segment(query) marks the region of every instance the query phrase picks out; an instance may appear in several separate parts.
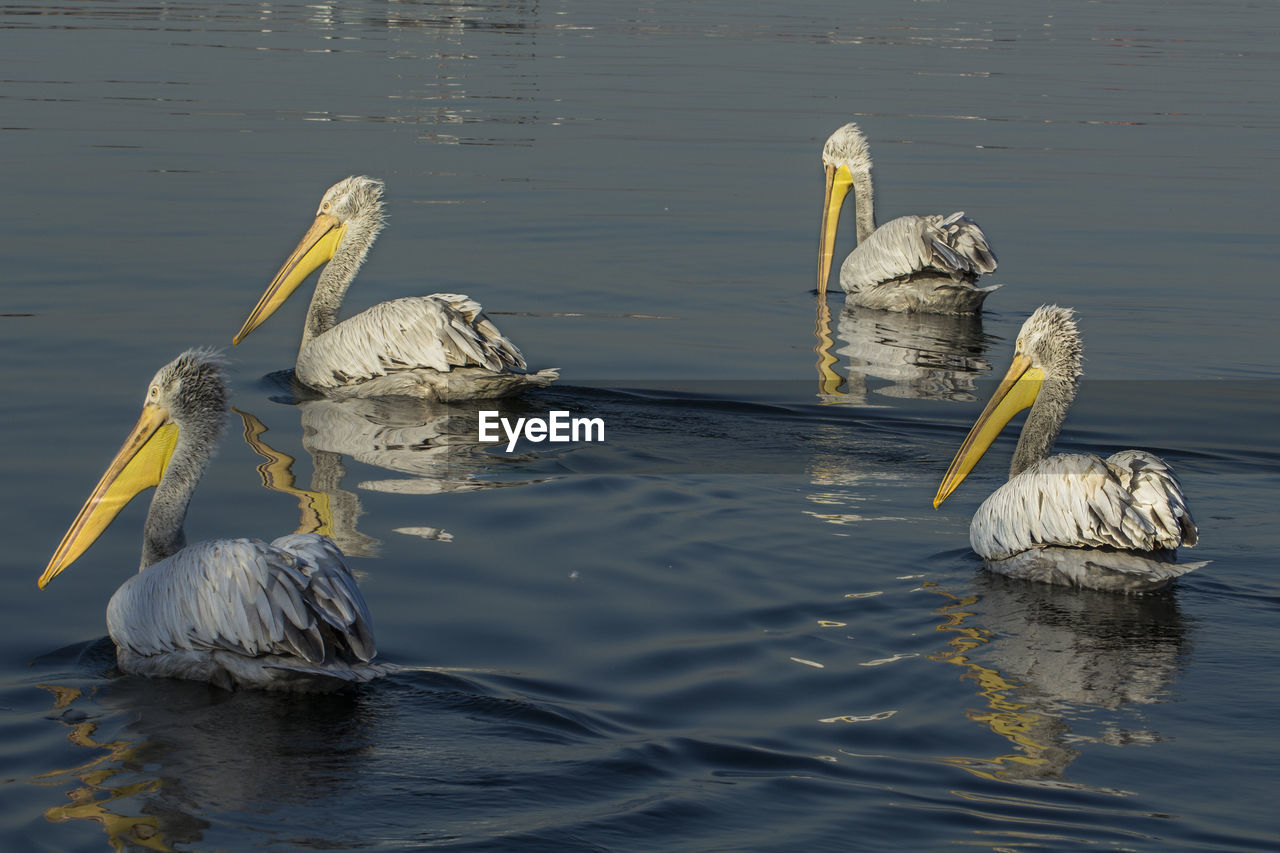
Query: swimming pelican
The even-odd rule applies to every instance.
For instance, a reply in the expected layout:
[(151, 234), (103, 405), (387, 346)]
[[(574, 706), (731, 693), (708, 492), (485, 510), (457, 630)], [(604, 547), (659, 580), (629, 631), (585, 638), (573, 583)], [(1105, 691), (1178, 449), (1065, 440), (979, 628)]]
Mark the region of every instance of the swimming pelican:
[(1141, 450), (1124, 450), (1104, 459), (1091, 454), (1048, 454), (1076, 394), (1081, 368), (1082, 347), (1072, 310), (1050, 305), (1037, 309), (1020, 328), (1011, 367), (953, 459), (933, 501), (935, 508), (962, 482), (1015, 413), (1030, 407), (1011, 463), (1009, 480), (992, 494), (975, 513), (970, 528), (971, 546), (997, 572), (1052, 582), (1131, 592), (1155, 589), (1206, 563), (1173, 563), (1177, 547), (1196, 545), (1198, 533), (1174, 473), (1160, 458)]
[(150, 383), (139, 420), (60, 543), (38, 583), (43, 588), (86, 551), (134, 496), (152, 485), (155, 490), (145, 524), (140, 571), (119, 588), (108, 603), (107, 620), (121, 670), (137, 675), (206, 681), (228, 689), (244, 686), (291, 690), (327, 690), (382, 675), (389, 667), (371, 662), (376, 652), (366, 605), (336, 544), (316, 534), (291, 534), (268, 544), (255, 539), (213, 540), (186, 546), (183, 524), (191, 496), (215, 448), (225, 422), (227, 390), (217, 355), (190, 349), (159, 370)]
[(835, 130), (824, 145), (822, 157), (826, 173), (826, 189), (819, 253), (818, 296), (826, 292), (841, 208), (851, 187), (855, 196), (858, 244), (841, 265), (840, 283), (853, 304), (893, 311), (960, 314), (979, 312), (986, 297), (1001, 285), (978, 288), (975, 283), (979, 276), (996, 270), (997, 262), (978, 224), (959, 211), (949, 215), (903, 216), (877, 227), (875, 220), (872, 163), (866, 139), (854, 122)]
[(558, 376), (554, 369), (524, 374), (526, 363), (518, 348), (498, 331), (477, 302), (464, 295), (445, 293), (396, 299), (377, 305), (340, 323), (336, 320), (343, 298), (384, 223), (381, 180), (355, 175), (338, 182), (324, 193), (314, 222), (269, 285), (232, 343), (237, 344), (276, 311), (312, 272), (325, 265), (317, 281), (304, 326), (295, 375), (301, 383), (334, 397), (400, 396), (432, 400), (502, 397), (549, 383)]

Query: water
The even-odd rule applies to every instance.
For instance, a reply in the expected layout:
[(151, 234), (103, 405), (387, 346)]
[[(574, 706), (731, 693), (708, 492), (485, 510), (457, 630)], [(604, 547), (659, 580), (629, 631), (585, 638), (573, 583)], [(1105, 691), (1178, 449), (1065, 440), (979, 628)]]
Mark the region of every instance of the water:
[[(403, 848), (614, 850), (944, 849), (1274, 849), (1277, 586), (1273, 578), (1277, 350), (1271, 198), (1276, 171), (1275, 8), (1252, 3), (891, 3), (777, 5), (568, 3), (0, 5), (5, 275), (0, 306), (6, 393), (0, 679), (4, 848), (17, 850)], [(279, 460), (262, 479), (238, 414), (190, 509), (188, 537), (282, 534), (324, 516), (360, 571), (384, 656), (408, 671), (348, 696), (300, 699), (119, 677), (105, 636), (104, 603), (135, 564), (145, 502), (130, 507), (84, 558), (42, 593), (33, 581), (134, 418), (148, 377), (185, 346), (228, 343), (332, 181), (355, 172), (385, 178), (391, 221), (348, 299), (354, 309), (406, 294), (456, 290), (476, 296), (536, 365), (562, 368), (553, 390), (502, 406), (514, 415), (560, 408), (606, 420), (607, 442), (502, 451), (475, 446), (475, 405), (435, 414), (295, 402), (277, 374), (292, 362), (305, 304), (298, 298), (231, 354), (236, 406)], [(1003, 476), (1008, 438), (938, 512), (928, 503), (952, 454), (1006, 362), (1020, 322), (1045, 301), (1079, 309), (1088, 377), (1058, 446), (1072, 451), (1149, 447), (1179, 470), (1200, 526), (1201, 546), (1184, 557), (1214, 561), (1165, 594), (1137, 600), (1035, 587), (987, 575), (967, 547), (968, 515)], [(815, 371), (813, 279), (821, 198), (820, 142), (846, 120), (858, 120), (872, 140), (881, 216), (962, 208), (983, 224), (1001, 260), (989, 312), (977, 323), (932, 323), (832, 309), (836, 381)]]

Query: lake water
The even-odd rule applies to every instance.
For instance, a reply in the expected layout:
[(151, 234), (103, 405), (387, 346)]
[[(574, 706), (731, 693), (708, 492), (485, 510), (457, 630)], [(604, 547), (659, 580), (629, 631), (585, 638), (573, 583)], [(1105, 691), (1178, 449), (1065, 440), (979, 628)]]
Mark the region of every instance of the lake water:
[[(5, 503), (0, 579), (0, 848), (8, 850), (454, 849), (483, 850), (1254, 850), (1280, 847), (1274, 801), (1280, 766), (1276, 501), (1280, 302), (1275, 298), (1279, 8), (1252, 2), (571, 3), (73, 3), (0, 3), (3, 276), (0, 303), (6, 415), (0, 422)], [(34, 580), (136, 416), (147, 379), (184, 347), (228, 343), (335, 180), (362, 172), (386, 179), (390, 222), (347, 300), (355, 310), (397, 296), (456, 290), (476, 297), (537, 367), (561, 367), (557, 386), (501, 408), (525, 416), (559, 408), (606, 422), (605, 444), (477, 446), (475, 405), (428, 411), (295, 400), (287, 385), (306, 302), (300, 296), (230, 354), (237, 416), (190, 509), (188, 537), (273, 536), (323, 522), (350, 554), (375, 618), (381, 655), (407, 670), (347, 696), (294, 698), (119, 676), (105, 632), (105, 601), (136, 565), (145, 501), (137, 501), (75, 566), (42, 592)], [(1162, 594), (1134, 599), (1013, 582), (987, 574), (967, 545), (969, 515), (1004, 477), (1013, 439), (1007, 436), (939, 511), (929, 505), (945, 467), (1007, 362), (1022, 319), (1048, 301), (1079, 309), (1087, 378), (1058, 445), (1067, 450), (1152, 449), (1180, 472), (1202, 539), (1184, 558), (1214, 561)], [(876, 157), (880, 217), (963, 209), (982, 224), (1001, 260), (987, 314), (970, 322), (848, 312), (830, 296), (835, 378), (816, 369), (813, 285), (822, 191), (820, 144), (837, 125), (859, 121)], [(853, 248), (848, 219), (837, 252)]]

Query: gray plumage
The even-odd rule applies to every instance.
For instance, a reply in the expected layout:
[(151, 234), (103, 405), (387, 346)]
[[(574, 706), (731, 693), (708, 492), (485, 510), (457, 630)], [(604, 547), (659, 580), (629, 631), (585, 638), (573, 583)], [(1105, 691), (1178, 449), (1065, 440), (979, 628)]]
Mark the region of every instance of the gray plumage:
[(120, 669), (137, 675), (175, 677), (209, 682), (225, 688), (248, 687), (294, 690), (323, 690), (370, 679), (386, 672), (386, 667), (372, 662), (376, 652), (368, 609), (338, 547), (330, 540), (315, 534), (295, 534), (267, 542), (245, 539), (198, 542), (143, 570), (120, 587), (107, 606), (108, 631), (116, 645)]
[(559, 374), (554, 368), (529, 374), (519, 349), (494, 326), (477, 302), (463, 295), (443, 293), (387, 301), (340, 322), (336, 321), (344, 297), (384, 224), (382, 181), (362, 176), (343, 179), (324, 193), (319, 214), (334, 217), (336, 226), (345, 229), (316, 283), (306, 320), (296, 366), (298, 381), (334, 397), (400, 396), (431, 400), (501, 397), (550, 384)]
[(224, 428), (229, 390), (222, 369), (222, 357), (213, 350), (190, 348), (156, 373), (148, 387), (147, 404), (167, 406), (172, 422), (180, 424), (176, 447), (165, 473), (165, 478), (156, 489), (145, 521), (140, 571), (186, 547), (184, 524), (188, 505), (195, 488), (209, 461), (215, 453)]
[(294, 690), (325, 690), (382, 675), (388, 668), (372, 662), (376, 652), (368, 610), (342, 554), (331, 540), (312, 534), (284, 536), (270, 544), (250, 539), (214, 540), (186, 546), (183, 526), (189, 501), (221, 435), (227, 409), (227, 392), (218, 357), (206, 351), (188, 350), (158, 372), (149, 387), (146, 405), (177, 427), (177, 441), (153, 495), (145, 526), (140, 571), (119, 588), (108, 603), (107, 620), (121, 670), (138, 675), (175, 677), (209, 682), (229, 689), (242, 686)]
[(1082, 374), (1083, 347), (1072, 310), (1053, 305), (1039, 307), (1024, 323), (1015, 342), (1015, 352), (1029, 356), (1031, 366), (1040, 369), (1044, 375), (1042, 386), (1023, 425), (1010, 465), (1010, 475), (1012, 479), (1049, 454), (1078, 390), (1079, 378)]
[(848, 169), (855, 199), (858, 244), (841, 265), (839, 281), (852, 303), (883, 310), (953, 314), (977, 313), (986, 297), (1000, 286), (977, 287), (979, 276), (995, 271), (998, 262), (978, 224), (960, 211), (945, 215), (902, 216), (877, 227), (875, 216), (871, 158), (866, 140), (857, 125), (850, 122), (836, 131), (823, 146), (823, 164), (829, 169)]

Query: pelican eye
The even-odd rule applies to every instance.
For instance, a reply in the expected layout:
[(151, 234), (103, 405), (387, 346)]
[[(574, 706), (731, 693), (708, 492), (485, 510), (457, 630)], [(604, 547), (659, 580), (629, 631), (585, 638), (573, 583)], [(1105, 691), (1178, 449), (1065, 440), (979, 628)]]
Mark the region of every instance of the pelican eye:
[(332, 206), (332, 201), (325, 201), (322, 204), (321, 209), (324, 213), (330, 210)]
[(159, 387), (155, 385), (150, 387), (148, 394), (148, 400), (154, 400), (158, 399), (159, 393)]

